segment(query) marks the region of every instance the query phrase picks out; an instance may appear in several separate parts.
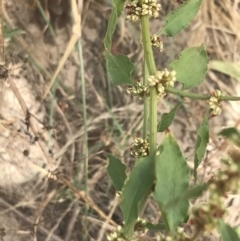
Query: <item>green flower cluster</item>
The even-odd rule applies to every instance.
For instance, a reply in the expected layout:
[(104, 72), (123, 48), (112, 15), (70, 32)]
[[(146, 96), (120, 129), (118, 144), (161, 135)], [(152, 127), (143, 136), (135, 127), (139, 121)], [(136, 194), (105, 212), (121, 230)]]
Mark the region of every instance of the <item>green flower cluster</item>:
[(204, 203), (192, 208), (191, 212), (192, 214), (189, 222), (194, 229), (198, 232), (207, 233), (211, 232), (215, 228), (216, 228), (220, 219), (224, 217), (227, 212), (224, 206), (225, 198), (227, 197), (227, 193), (231, 192), (232, 193), (239, 193), (240, 189), (239, 181), (240, 167), (239, 159), (235, 160), (231, 159), (229, 160), (224, 160), (222, 161), (225, 166), (224, 170), (220, 171), (213, 177), (208, 181), (209, 185), (209, 190), (210, 194), (208, 203)]
[(163, 50), (163, 43), (160, 38), (160, 37), (155, 34), (154, 34), (149, 38), (151, 38), (151, 42), (152, 46), (153, 46), (159, 49), (160, 52), (164, 51)]
[(191, 237), (185, 233), (183, 228), (179, 227), (178, 226), (176, 233), (172, 236), (169, 234), (164, 234), (160, 233), (157, 238), (157, 240), (162, 241), (192, 241)]
[(149, 142), (148, 138), (146, 139), (141, 138), (139, 137), (135, 137), (134, 139), (134, 143), (132, 148), (131, 149), (131, 154), (136, 157), (138, 158), (139, 157), (143, 157), (149, 155)]
[(212, 115), (215, 116), (220, 115), (222, 111), (221, 106), (221, 100), (220, 102), (219, 97), (223, 96), (224, 94), (219, 90), (217, 90), (212, 92), (212, 97), (209, 99), (208, 104), (209, 102), (209, 106), (212, 111)]
[(149, 96), (149, 87), (145, 85), (143, 85), (140, 81), (138, 82), (137, 82), (136, 86), (131, 86), (126, 89), (128, 91), (126, 92), (134, 96), (138, 96), (140, 100), (142, 100), (144, 96)]
[[(122, 226), (118, 226), (116, 230), (108, 235), (107, 236), (108, 241), (129, 241), (128, 238), (127, 240), (123, 234), (123, 230)], [(130, 240), (133, 241), (137, 241), (135, 240)]]
[[(135, 241), (140, 240), (137, 238), (131, 238), (131, 240), (127, 239), (123, 234), (123, 230), (122, 226), (118, 226), (115, 231), (106, 236), (109, 241)], [(142, 235), (142, 234), (147, 232), (147, 230), (146, 226), (147, 220), (145, 219), (138, 218), (138, 219), (135, 225), (134, 230), (134, 234), (135, 236)]]
[(148, 83), (150, 87), (155, 87), (157, 91), (158, 96), (159, 98), (163, 97), (166, 93), (165, 92), (165, 87), (174, 86), (174, 82), (176, 81), (176, 71), (172, 71), (170, 72), (166, 69), (163, 71), (157, 71), (155, 75), (152, 75), (148, 77)]
[(127, 19), (131, 21), (136, 22), (139, 20), (140, 20), (141, 16), (145, 16), (146, 15), (150, 17), (158, 18), (159, 16), (159, 12), (161, 9), (161, 5), (157, 3), (157, 0), (144, 0), (142, 5), (140, 5), (138, 0), (132, 0), (134, 1), (129, 1), (126, 6), (127, 15)]
[(165, 87), (174, 86), (174, 82), (176, 81), (176, 71), (173, 71), (169, 72), (166, 68), (165, 70), (156, 72), (156, 75), (150, 75), (148, 78), (148, 83), (147, 85), (143, 85), (140, 81), (134, 86), (132, 86), (127, 88), (127, 93), (131, 94), (134, 96), (138, 96), (141, 101), (145, 95), (146, 96), (148, 97), (150, 94), (150, 90), (148, 90), (152, 87), (155, 87), (157, 91), (158, 97), (161, 98), (166, 94), (165, 91)]
[[(210, 195), (207, 203), (201, 203), (193, 206), (190, 211), (190, 217), (188, 222), (192, 230), (196, 234), (208, 234), (214, 230), (218, 226), (219, 222), (227, 213), (226, 209), (224, 205), (226, 196), (228, 192), (235, 193), (239, 193), (240, 189), (239, 179), (240, 171), (240, 165), (239, 158), (235, 159), (234, 158), (222, 161), (225, 166), (224, 170), (218, 172), (216, 176), (212, 177), (208, 182)], [(177, 232), (173, 235), (169, 234), (160, 234), (157, 240), (164, 241), (190, 241), (195, 239), (184, 232), (183, 228), (178, 228)]]

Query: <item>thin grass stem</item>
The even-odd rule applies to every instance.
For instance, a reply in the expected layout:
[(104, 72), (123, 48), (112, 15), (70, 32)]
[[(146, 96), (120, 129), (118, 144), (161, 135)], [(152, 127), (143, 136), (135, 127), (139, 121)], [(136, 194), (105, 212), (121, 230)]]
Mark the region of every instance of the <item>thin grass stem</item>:
[[(84, 164), (84, 184), (85, 194), (88, 199), (88, 161), (89, 157), (88, 146), (88, 139), (87, 120), (87, 114), (86, 95), (86, 91), (84, 68), (83, 53), (82, 49), (81, 38), (80, 37), (77, 43), (77, 47), (79, 56), (80, 64), (80, 75), (82, 90), (82, 96), (83, 116), (84, 133), (83, 138), (83, 148)], [(85, 211), (84, 230), (84, 240), (88, 241), (88, 218), (87, 220), (88, 212), (88, 205), (86, 202), (85, 207)]]

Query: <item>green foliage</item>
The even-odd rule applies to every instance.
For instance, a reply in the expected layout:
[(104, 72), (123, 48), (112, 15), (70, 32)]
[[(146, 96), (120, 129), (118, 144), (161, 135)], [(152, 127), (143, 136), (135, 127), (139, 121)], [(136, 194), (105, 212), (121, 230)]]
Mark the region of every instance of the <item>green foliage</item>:
[[(215, 90), (215, 96), (197, 94), (184, 91), (201, 85), (205, 78), (208, 66), (208, 57), (204, 46), (188, 48), (182, 51), (178, 60), (171, 63), (170, 67), (176, 71), (176, 78), (169, 82), (169, 75), (152, 78), (148, 84), (144, 79), (138, 90), (131, 76), (135, 69), (134, 65), (128, 57), (123, 55), (114, 56), (111, 52), (113, 34), (116, 28), (118, 19), (123, 11), (125, 0), (113, 0), (113, 8), (104, 42), (106, 52), (107, 68), (109, 74), (115, 84), (135, 85), (136, 91), (133, 95), (139, 92), (144, 93), (144, 139), (148, 135), (147, 151), (144, 155), (150, 153), (149, 156), (138, 159), (130, 175), (126, 176), (126, 166), (117, 158), (110, 154), (109, 159), (108, 172), (117, 190), (122, 192), (121, 208), (124, 220), (123, 235), (128, 241), (132, 239), (137, 221), (149, 196), (153, 193), (154, 200), (158, 203), (162, 216), (162, 223), (154, 224), (148, 222), (144, 225), (150, 230), (165, 231), (177, 240), (182, 240), (176, 231), (178, 226), (188, 218), (189, 201), (200, 196), (207, 189), (209, 184), (205, 183), (189, 188), (190, 176), (189, 168), (176, 140), (172, 134), (167, 132), (156, 153), (157, 132), (166, 131), (172, 123), (177, 112), (184, 102), (178, 104), (168, 113), (163, 114), (157, 126), (157, 92), (163, 93), (161, 97), (168, 93), (194, 99), (209, 100), (209, 105), (215, 116), (221, 113), (220, 101), (230, 100), (229, 96), (222, 96)], [(158, 18), (158, 12), (153, 12), (160, 7), (157, 2), (129, 1), (126, 8), (130, 18), (136, 22), (140, 20), (145, 57), (144, 61), (147, 63), (148, 73), (154, 76), (157, 71), (151, 45), (160, 44), (161, 40), (150, 37), (149, 20), (153, 15)], [(160, 34), (171, 36), (176, 35), (189, 25), (199, 10), (203, 0), (187, 0), (177, 10), (168, 15), (167, 22)], [(211, 114), (210, 109), (205, 116), (197, 132), (197, 138), (194, 156), (194, 167), (193, 174), (196, 181), (197, 175), (197, 169), (204, 157), (209, 139), (209, 126), (208, 121)], [(230, 75), (231, 68), (233, 78), (239, 79), (239, 73), (234, 65), (224, 65), (216, 61), (211, 63), (211, 68)], [(223, 241), (231, 240), (239, 240), (235, 231), (224, 223), (220, 221), (220, 229)], [(240, 133), (234, 128), (223, 129), (219, 134), (229, 139), (240, 147)], [(183, 85), (182, 90), (172, 87), (176, 79)], [(199, 233), (204, 232), (204, 222)], [(235, 97), (231, 100), (236, 100), (240, 99)], [(147, 128), (147, 118), (149, 123)]]
[(167, 21), (163, 29), (160, 33), (160, 34), (164, 34), (170, 37), (176, 35), (186, 28), (188, 26), (189, 26), (199, 10), (203, 0), (189, 0), (180, 5), (180, 6), (176, 11), (172, 12), (168, 15)]
[(113, 81), (116, 85), (126, 84), (130, 85), (134, 85), (134, 83), (131, 77), (131, 74), (135, 68), (135, 67), (131, 61), (127, 56), (121, 55), (116, 56), (112, 55), (109, 51), (106, 51), (107, 67), (109, 74)]
[(17, 28), (11, 30), (6, 27), (5, 29), (4, 27), (4, 38), (9, 39), (10, 37), (10, 39), (17, 36), (26, 33), (22, 30)]
[(113, 184), (118, 191), (121, 191), (125, 181), (127, 177), (126, 172), (126, 167), (119, 159), (112, 155), (107, 156), (109, 157), (108, 173), (112, 180)]
[(146, 225), (146, 227), (148, 230), (155, 231), (165, 230), (165, 225), (162, 223), (154, 224), (147, 222)]
[(104, 45), (106, 50), (110, 51), (112, 43), (112, 37), (116, 27), (118, 18), (119, 18), (123, 10), (125, 2), (125, 0), (113, 0), (113, 9), (109, 20), (106, 34), (104, 40)]
[(206, 51), (203, 44), (199, 47), (194, 47), (186, 49), (181, 52), (179, 60), (172, 62), (170, 65), (177, 73), (176, 77), (179, 82), (183, 84), (185, 90), (194, 87), (198, 86), (203, 83), (204, 80), (206, 75), (208, 64), (208, 59)]
[(144, 204), (151, 191), (152, 186), (153, 188), (154, 178), (154, 157), (148, 156), (138, 160), (132, 172), (128, 178), (123, 188), (122, 193), (122, 200), (121, 207), (123, 214), (125, 224), (124, 227), (124, 232), (127, 237), (131, 237), (133, 233), (134, 229), (135, 222), (137, 221), (139, 214), (142, 210), (143, 202)]
[(240, 240), (235, 230), (221, 220), (220, 222), (220, 226), (221, 240), (224, 241), (240, 241)]
[(115, 56), (111, 54), (112, 37), (114, 32), (116, 28), (117, 22), (123, 10), (125, 2), (125, 0), (113, 0), (113, 8), (108, 25), (107, 31), (104, 40), (104, 44), (106, 51), (107, 66), (107, 70), (111, 78), (116, 85), (126, 84), (131, 85), (135, 84), (134, 83), (131, 77), (132, 72), (135, 68), (134, 64), (131, 61), (127, 56), (121, 55)]
[(240, 68), (239, 64), (237, 64), (232, 62), (228, 62), (213, 60), (215, 61), (210, 61), (209, 65), (209, 69), (212, 69), (224, 74), (228, 75), (233, 78), (240, 82)]
[(158, 149), (160, 153), (156, 158), (156, 183), (155, 190), (153, 194), (154, 199), (157, 201), (162, 212), (165, 214), (170, 231), (174, 232), (177, 226), (187, 217), (188, 213), (188, 207), (189, 205), (187, 200), (182, 200), (178, 202), (178, 205), (170, 206), (167, 209), (167, 204), (176, 199), (180, 194), (188, 189), (189, 181), (189, 168), (185, 159), (175, 139), (171, 133), (167, 133), (161, 145)]
[(181, 106), (182, 106), (183, 102), (180, 103), (176, 106), (168, 113), (164, 113), (161, 117), (161, 119), (159, 123), (158, 122), (157, 130), (158, 132), (162, 132), (166, 130), (172, 123), (176, 114), (176, 113)]
[(232, 128), (226, 128), (222, 130), (217, 134), (220, 135), (228, 139), (232, 142), (239, 147), (240, 147), (240, 135), (239, 131), (235, 128), (231, 127)]
[(193, 198), (196, 198), (202, 195), (204, 191), (206, 191), (208, 186), (205, 182), (204, 184), (200, 184), (194, 187), (187, 190), (182, 193), (175, 199), (170, 202), (166, 205), (166, 208), (168, 208), (175, 205), (179, 205), (179, 202), (186, 201), (187, 201)]
[(205, 154), (207, 145), (209, 141), (209, 126), (208, 121), (210, 113), (209, 111), (205, 116), (197, 132), (197, 138), (195, 150), (194, 161), (194, 176), (196, 181), (197, 175), (197, 169), (203, 158)]

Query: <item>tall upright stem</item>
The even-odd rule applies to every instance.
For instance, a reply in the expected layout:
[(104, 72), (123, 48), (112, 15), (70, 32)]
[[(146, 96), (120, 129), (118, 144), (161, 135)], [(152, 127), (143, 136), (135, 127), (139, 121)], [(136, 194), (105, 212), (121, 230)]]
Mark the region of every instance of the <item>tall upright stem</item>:
[[(150, 91), (149, 112), (149, 135), (150, 155), (155, 158), (155, 153), (157, 146), (156, 147), (157, 139), (157, 92), (155, 87), (151, 87)], [(151, 43), (150, 35), (149, 20), (148, 16), (142, 16), (141, 18), (142, 34), (142, 39), (144, 50), (144, 58), (147, 65), (149, 75), (155, 75), (157, 70), (156, 69)], [(165, 215), (162, 211), (163, 220), (165, 224), (166, 230), (169, 230), (169, 226)], [(143, 4), (143, 0), (139, 0), (140, 4)]]
[[(150, 150), (150, 154), (154, 154), (156, 150), (157, 130), (157, 93), (155, 87), (152, 87), (150, 90), (149, 112), (149, 138)], [(148, 16), (142, 16), (141, 20), (142, 32), (142, 38), (144, 49), (144, 56), (147, 66), (149, 74), (150, 75), (155, 75), (156, 73), (156, 68), (152, 50), (150, 35), (149, 20)], [(141, 0), (140, 3), (141, 5), (143, 2), (143, 0)]]

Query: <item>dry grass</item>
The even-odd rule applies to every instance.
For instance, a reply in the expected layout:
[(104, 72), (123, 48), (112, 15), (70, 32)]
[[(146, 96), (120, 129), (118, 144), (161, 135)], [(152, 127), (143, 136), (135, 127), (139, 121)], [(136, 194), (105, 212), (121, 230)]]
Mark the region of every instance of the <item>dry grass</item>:
[[(60, 82), (54, 98), (50, 98), (45, 102), (38, 102), (46, 111), (43, 118), (44, 126), (48, 125), (49, 121), (52, 117), (54, 130), (53, 141), (57, 142), (59, 148), (53, 149), (54, 157), (61, 163), (56, 172), (58, 176), (63, 177), (81, 192), (70, 190), (71, 186), (63, 183), (41, 178), (20, 185), (17, 192), (14, 186), (9, 189), (1, 188), (0, 198), (0, 223), (6, 230), (7, 237), (11, 240), (33, 240), (34, 235), (38, 240), (83, 240), (84, 235), (84, 206), (89, 204), (88, 217), (88, 240), (106, 240), (105, 233), (114, 228), (115, 223), (121, 224), (122, 218), (118, 205), (119, 200), (115, 196), (115, 190), (110, 184), (106, 169), (108, 163), (106, 154), (111, 153), (119, 157), (131, 169), (134, 163), (129, 153), (129, 146), (132, 141), (131, 136), (140, 134), (141, 127), (142, 109), (141, 103), (130, 97), (125, 93), (124, 89), (113, 86), (107, 79), (102, 41), (106, 30), (107, 22), (110, 12), (108, 1), (99, 2), (91, 0), (84, 2), (82, 18), (82, 40), (84, 63), (79, 62), (77, 54), (74, 50), (61, 70), (59, 78)], [(29, 54), (29, 61), (26, 65), (26, 69), (19, 75), (25, 75), (37, 100), (41, 99), (71, 36), (71, 15), (70, 6), (63, 0), (53, 4), (49, 1), (40, 1), (47, 16), (51, 16), (51, 21), (56, 37), (52, 37), (49, 31), (49, 27), (43, 19), (36, 5), (25, 0), (21, 0), (13, 6), (9, 0), (6, 4), (5, 22), (13, 29), (17, 27), (24, 30), (26, 34), (16, 36), (6, 51), (7, 59), (13, 59), (13, 52), (25, 52)], [(161, 56), (157, 58), (159, 68), (165, 67), (186, 45), (199, 45), (204, 42), (211, 59), (229, 60), (239, 64), (239, 16), (239, 1), (210, 1), (206, 0), (193, 25), (176, 40), (173, 45), (166, 43), (166, 52)], [(135, 76), (141, 76), (141, 62), (143, 55), (139, 38), (139, 28), (121, 19), (117, 33), (114, 37), (113, 50), (115, 54), (122, 53), (128, 54), (137, 64), (139, 69)], [(195, 117), (197, 112), (200, 117), (204, 110), (201, 103), (189, 103), (187, 111), (188, 119), (185, 111), (177, 117), (172, 130), (179, 139), (181, 146), (186, 153), (196, 138), (195, 133), (197, 127)], [(79, 77), (79, 68), (82, 64), (85, 69), (87, 112), (88, 116), (87, 123), (89, 154), (88, 162), (89, 168), (89, 192), (91, 199), (86, 198), (84, 190), (83, 139), (84, 135), (81, 88)], [(207, 91), (216, 86), (229, 94), (237, 94), (239, 86), (234, 80), (210, 70), (208, 77), (208, 83), (202, 87), (201, 91)], [(230, 124), (235, 125), (239, 119), (237, 109), (239, 105), (225, 104), (225, 114), (217, 120), (213, 120), (212, 125), (216, 128), (212, 130), (213, 149), (218, 150), (218, 139), (214, 139), (216, 132), (221, 126)], [(157, 222), (160, 216), (157, 207), (150, 200), (146, 207), (146, 215), (152, 222)], [(172, 98), (168, 98), (160, 107), (159, 113), (167, 112), (171, 107)], [(174, 9), (176, 5), (163, 0), (166, 9)], [(50, 105), (54, 106), (54, 114), (49, 116), (50, 110)], [(100, 208), (106, 215), (105, 217), (99, 213), (96, 207)], [(220, 158), (211, 154), (209, 160)], [(24, 116), (17, 121), (24, 121)], [(153, 29), (160, 27), (156, 24)], [(26, 232), (20, 235), (19, 231)], [(14, 82), (18, 80), (15, 75)]]

